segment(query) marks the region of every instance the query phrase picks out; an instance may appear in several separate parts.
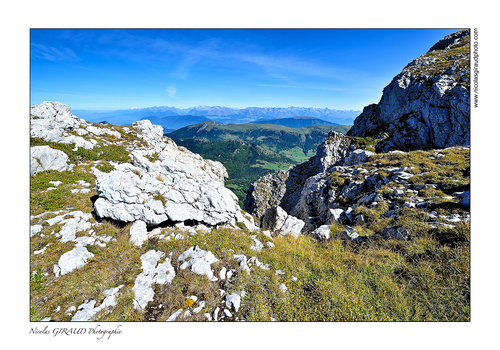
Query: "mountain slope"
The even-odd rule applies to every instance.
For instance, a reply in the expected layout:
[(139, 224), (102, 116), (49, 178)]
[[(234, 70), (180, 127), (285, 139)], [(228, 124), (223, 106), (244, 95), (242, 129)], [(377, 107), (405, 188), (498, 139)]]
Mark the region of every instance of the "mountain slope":
[[(297, 214), (310, 224), (321, 223), (323, 209), (332, 204), (331, 222), (310, 234), (297, 232), (305, 222), (286, 214), (280, 216), (282, 226), (263, 229), (256, 227), (252, 217), (238, 208), (236, 196), (223, 186), (228, 173), (220, 162), (202, 158), (164, 136), (162, 128), (142, 120), (129, 127), (89, 123), (72, 115), (70, 107), (57, 103), (45, 102), (31, 107), (30, 128), (30, 237), (29, 241), (30, 321), (82, 322), (229, 321), (470, 321), (470, 237), (467, 208), (462, 205), (465, 194), (455, 192), (467, 189), (469, 182), (469, 148), (446, 149), (441, 152), (417, 152), (383, 154), (364, 159), (343, 135), (337, 134), (338, 145), (323, 141), (308, 170), (325, 171), (308, 178), (301, 192)], [(244, 147), (228, 147), (239, 141), (226, 141), (225, 153), (244, 152)], [(341, 166), (328, 169), (345, 152), (351, 152)], [(257, 156), (267, 152), (253, 145)]]
[(354, 122), (354, 126), (349, 130), (348, 135), (361, 137), (372, 136), (384, 139), (377, 146), (379, 151), (387, 151), (393, 149), (420, 149), (441, 148), (470, 144), (470, 37), (469, 30), (461, 30), (442, 39), (427, 52), (410, 63), (384, 89), (380, 103), (367, 106)]
[(315, 125), (299, 129), (295, 129), (278, 125), (246, 123), (248, 124), (235, 124), (221, 125), (214, 121), (206, 122), (189, 126), (172, 132), (167, 136), (177, 139), (183, 139), (197, 137), (203, 137), (211, 141), (241, 140), (254, 143), (287, 157), (304, 160), (308, 159), (331, 130), (336, 130), (346, 132), (350, 127), (337, 125), (333, 126)]

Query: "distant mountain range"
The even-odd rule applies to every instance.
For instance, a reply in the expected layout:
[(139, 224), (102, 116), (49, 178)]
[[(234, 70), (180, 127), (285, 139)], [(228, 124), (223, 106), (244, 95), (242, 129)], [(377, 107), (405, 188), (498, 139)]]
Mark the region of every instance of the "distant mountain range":
[(259, 124), (269, 124), (280, 125), (292, 128), (301, 128), (306, 127), (312, 125), (328, 125), (330, 126), (335, 125), (339, 125), (339, 124), (326, 121), (318, 118), (312, 117), (291, 117), (289, 118), (267, 119), (258, 120), (252, 123)]
[(211, 120), (203, 116), (195, 115), (180, 115), (182, 116), (176, 116), (159, 117), (157, 116), (140, 118), (142, 120), (146, 119), (149, 120), (156, 125), (161, 125), (164, 129), (164, 133), (170, 132), (187, 126), (204, 122)]
[(112, 124), (119, 125), (129, 125), (138, 120), (145, 119), (149, 119), (155, 124), (159, 124), (163, 126), (159, 121), (170, 124), (166, 129), (175, 129), (180, 127), (172, 127), (182, 120), (181, 118), (175, 120), (169, 119), (162, 120), (167, 117), (177, 117), (181, 116), (198, 117), (203, 117), (207, 119), (196, 121), (214, 120), (221, 124), (233, 123), (238, 124), (261, 121), (265, 119), (271, 120), (276, 119), (302, 117), (306, 116), (321, 119), (326, 122), (343, 125), (352, 125), (354, 120), (361, 112), (356, 110), (340, 110), (325, 108), (285, 107), (250, 107), (242, 109), (232, 108), (220, 106), (198, 106), (189, 108), (181, 109), (174, 107), (162, 106), (160, 107), (137, 108), (124, 110), (105, 111), (73, 110), (73, 114), (90, 122), (97, 122), (106, 121)]

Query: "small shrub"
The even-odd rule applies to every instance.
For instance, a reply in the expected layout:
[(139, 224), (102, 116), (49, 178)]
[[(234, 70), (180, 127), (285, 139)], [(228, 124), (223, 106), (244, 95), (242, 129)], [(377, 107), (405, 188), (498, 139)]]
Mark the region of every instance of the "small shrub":
[(104, 161), (96, 166), (97, 169), (103, 172), (108, 173), (116, 169), (115, 168), (112, 164), (111, 164), (106, 161)]
[(156, 195), (153, 198), (156, 200), (158, 200), (162, 202), (163, 206), (167, 205), (166, 204), (166, 200), (164, 196), (160, 194)]
[(34, 274), (33, 272), (30, 277), (30, 289), (32, 292), (41, 290), (43, 287), (43, 282), (45, 282), (46, 278), (46, 277), (39, 266)]
[(152, 155), (147, 155), (146, 158), (151, 162), (155, 162), (160, 159), (159, 158), (157, 153), (153, 153)]

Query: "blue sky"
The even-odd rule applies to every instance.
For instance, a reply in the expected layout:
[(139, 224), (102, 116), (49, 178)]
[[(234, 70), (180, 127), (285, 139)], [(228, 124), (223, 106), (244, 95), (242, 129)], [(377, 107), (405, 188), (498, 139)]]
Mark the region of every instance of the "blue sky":
[(242, 108), (249, 107), (288, 107), (293, 106), (360, 110), (365, 106), (379, 101), (383, 89), (410, 61), (426, 52), (436, 41), (459, 29), (52, 29), (30, 29), (30, 69), (31, 105), (47, 101), (59, 101), (75, 109), (100, 110), (126, 109), (135, 107), (168, 106), (184, 108), (202, 105)]

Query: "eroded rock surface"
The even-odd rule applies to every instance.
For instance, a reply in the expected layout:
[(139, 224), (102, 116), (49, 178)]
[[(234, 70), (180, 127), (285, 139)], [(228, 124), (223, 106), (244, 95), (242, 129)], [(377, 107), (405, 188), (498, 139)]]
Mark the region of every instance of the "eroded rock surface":
[(168, 220), (176, 222), (182, 222), (190, 220), (211, 225), (215, 225), (234, 221), (239, 209), (237, 197), (228, 189), (224, 187), (224, 179), (228, 174), (220, 162), (208, 161), (182, 147), (178, 147), (172, 140), (163, 137), (158, 128), (154, 128), (147, 119), (134, 124), (143, 132), (152, 132), (144, 136), (154, 147), (158, 159), (152, 162), (142, 154), (148, 154), (147, 150), (142, 152), (133, 152), (133, 164), (118, 164), (111, 173), (95, 172), (97, 178), (96, 183), (99, 196), (95, 203), (96, 213), (100, 216), (126, 222), (141, 220), (150, 225), (156, 225)]
[(461, 30), (442, 39), (425, 54), (417, 58), (410, 63), (384, 88), (382, 97), (379, 103), (367, 106), (354, 122), (354, 126), (349, 130), (348, 135), (364, 137), (368, 135), (385, 138), (382, 142), (377, 145), (377, 149), (386, 152), (390, 150), (443, 148), (470, 144), (470, 37), (469, 30)]
[(317, 174), (325, 171), (335, 164), (344, 160), (355, 148), (350, 147), (352, 141), (343, 134), (331, 131), (323, 143), (318, 146), (316, 156), (307, 162), (303, 163), (291, 168), (287, 171), (282, 171), (262, 177), (250, 186), (244, 205), (246, 211), (254, 215), (258, 218), (262, 217), (267, 209), (273, 206), (278, 205), (288, 213), (290, 213), (300, 200), (302, 190), (308, 178)]
[(69, 158), (65, 153), (59, 150), (54, 149), (49, 146), (35, 146), (30, 148), (30, 154), (31, 158), (30, 163), (30, 174), (35, 175), (40, 172), (48, 170), (63, 171), (70, 170), (72, 167), (68, 164)]

